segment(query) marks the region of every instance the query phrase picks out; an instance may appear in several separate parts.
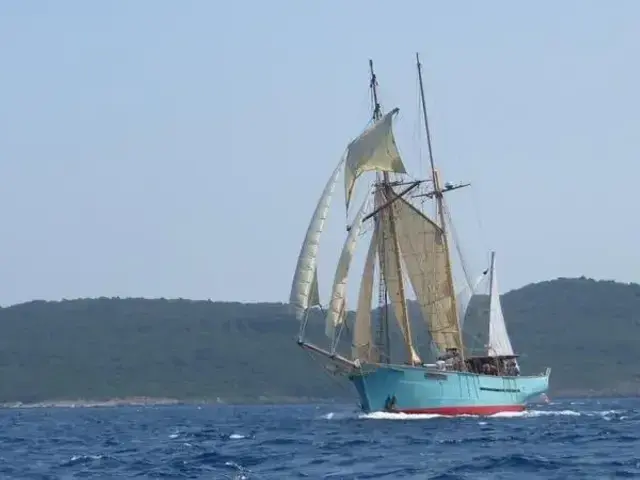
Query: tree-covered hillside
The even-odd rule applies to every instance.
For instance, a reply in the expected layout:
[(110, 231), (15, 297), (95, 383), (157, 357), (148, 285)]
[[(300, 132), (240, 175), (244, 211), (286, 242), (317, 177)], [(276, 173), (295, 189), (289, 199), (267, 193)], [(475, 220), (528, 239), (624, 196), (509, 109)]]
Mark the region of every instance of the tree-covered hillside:
[[(287, 305), (276, 303), (248, 304), (185, 300), (100, 298), (52, 302), (36, 301), (0, 309), (0, 401), (30, 402), (61, 399), (102, 399), (133, 396), (234, 401), (250, 401), (322, 398), (355, 398), (348, 384), (342, 384), (328, 374), (295, 344), (298, 325), (289, 313)], [(502, 296), (503, 307), (515, 348), (521, 353), (524, 374), (552, 366), (552, 394), (636, 394), (640, 388), (640, 285), (581, 279), (557, 279), (530, 285)], [(471, 304), (465, 326), (465, 333), (471, 344), (482, 346), (486, 332), (486, 299), (479, 298)], [(310, 337), (321, 342), (323, 327), (319, 314), (310, 321)], [(428, 340), (421, 321), (413, 319), (424, 352)], [(394, 331), (394, 352), (402, 355), (398, 334)]]

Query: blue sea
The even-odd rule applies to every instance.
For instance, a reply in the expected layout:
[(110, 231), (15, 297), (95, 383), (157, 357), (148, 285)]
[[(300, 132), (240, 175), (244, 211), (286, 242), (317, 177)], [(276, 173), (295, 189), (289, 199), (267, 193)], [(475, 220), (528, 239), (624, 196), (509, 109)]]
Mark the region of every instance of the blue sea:
[(583, 479), (640, 478), (640, 399), (556, 400), (521, 414), (449, 418), (430, 415), (410, 417), (400, 414), (360, 414), (350, 405), (243, 406), (218, 405), (176, 406), (43, 408), (15, 408), (0, 410), (0, 479), (233, 479), (237, 480), (262, 479), (440, 479)]

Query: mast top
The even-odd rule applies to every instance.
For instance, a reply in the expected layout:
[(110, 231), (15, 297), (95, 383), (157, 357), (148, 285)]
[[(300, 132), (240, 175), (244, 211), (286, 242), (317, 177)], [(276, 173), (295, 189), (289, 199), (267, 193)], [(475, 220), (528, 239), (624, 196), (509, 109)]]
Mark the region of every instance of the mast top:
[(375, 121), (379, 120), (381, 116), (381, 106), (379, 102), (378, 97), (377, 86), (378, 88), (377, 78), (374, 71), (373, 64), (373, 60), (369, 58), (370, 76), (370, 86), (372, 97), (372, 103), (373, 107), (372, 118)]
[(419, 79), (420, 94), (421, 100), (422, 111), (425, 123), (425, 127), (427, 142), (429, 158), (432, 176), (434, 183), (436, 197), (440, 197), (442, 194), (440, 188), (435, 180), (437, 175), (436, 171), (434, 158), (432, 148), (431, 138), (429, 125), (424, 90), (422, 72), (422, 66), (419, 57), (419, 53), (416, 52), (416, 60)]

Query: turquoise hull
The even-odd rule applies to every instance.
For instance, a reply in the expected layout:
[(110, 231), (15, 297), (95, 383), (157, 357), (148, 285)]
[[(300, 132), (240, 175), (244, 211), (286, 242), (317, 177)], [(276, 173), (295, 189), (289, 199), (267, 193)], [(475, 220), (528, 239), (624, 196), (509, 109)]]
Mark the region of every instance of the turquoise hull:
[(441, 371), (430, 368), (401, 365), (365, 365), (356, 373), (349, 374), (349, 379), (354, 385), (359, 395), (362, 409), (366, 413), (385, 410), (391, 397), (395, 397), (395, 411), (411, 414), (431, 414), (454, 415), (468, 414), (475, 415), (491, 415), (499, 412), (524, 411), (526, 402), (548, 391), (550, 369), (538, 376), (497, 376), (451, 371)]

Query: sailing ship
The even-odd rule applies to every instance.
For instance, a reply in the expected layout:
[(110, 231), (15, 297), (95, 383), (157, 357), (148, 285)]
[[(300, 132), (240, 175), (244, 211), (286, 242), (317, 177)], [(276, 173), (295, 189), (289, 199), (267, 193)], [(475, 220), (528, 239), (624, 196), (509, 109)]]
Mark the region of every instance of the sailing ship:
[[(303, 349), (321, 356), (335, 373), (345, 375), (355, 387), (364, 413), (384, 410), (410, 414), (487, 415), (508, 411), (523, 411), (528, 401), (548, 390), (550, 367), (540, 374), (529, 376), (520, 375), (520, 368), (507, 331), (499, 297), (494, 253), (489, 266), (474, 283), (464, 274), (464, 288), (456, 293), (451, 255), (450, 218), (444, 196), (469, 184), (442, 184), (432, 151), (420, 60), (416, 53), (420, 95), (430, 166), (430, 178), (414, 180), (408, 175), (393, 133), (393, 121), (399, 111), (398, 107), (383, 113), (378, 97), (376, 76), (370, 59), (370, 86), (372, 102), (372, 123), (347, 146), (345, 153), (328, 180), (313, 214), (300, 251), (291, 289), (290, 303), (301, 325), (297, 342)], [(325, 319), (326, 348), (309, 341), (305, 335), (311, 310), (322, 306), (318, 286), (317, 265), (319, 242), (330, 208), (331, 201), (341, 171), (344, 175), (346, 208), (348, 213), (357, 183), (366, 179), (364, 174), (375, 172), (375, 180), (367, 185), (365, 199), (347, 228), (347, 235), (337, 264)], [(488, 341), (480, 355), (472, 355), (463, 338), (464, 317), (475, 287), (488, 272), (490, 281)], [(353, 325), (349, 328), (346, 297), (349, 272), (358, 240), (368, 232), (372, 233), (361, 279)], [(430, 339), (427, 353), (421, 353), (414, 339), (415, 326), (409, 317), (407, 300), (408, 286), (412, 289)], [(393, 312), (404, 345), (402, 361), (392, 360), (389, 330), (392, 316)], [(372, 299), (377, 270), (379, 307), (372, 316)], [(347, 331), (350, 337), (350, 352), (339, 351), (340, 338)], [(416, 199), (435, 204), (435, 215), (429, 215)], [(431, 362), (422, 360), (430, 354)]]

